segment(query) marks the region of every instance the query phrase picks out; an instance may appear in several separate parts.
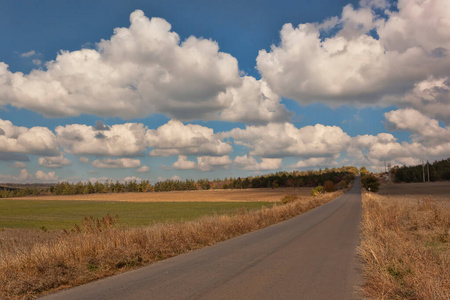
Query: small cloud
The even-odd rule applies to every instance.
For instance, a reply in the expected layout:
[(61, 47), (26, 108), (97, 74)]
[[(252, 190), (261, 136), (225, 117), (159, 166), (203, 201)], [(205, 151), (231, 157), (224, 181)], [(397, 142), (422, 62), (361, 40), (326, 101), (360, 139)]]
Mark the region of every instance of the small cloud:
[(122, 159), (112, 159), (94, 160), (91, 165), (97, 168), (139, 168), (141, 163), (139, 159), (120, 158)]
[(42, 62), (40, 59), (33, 59), (32, 62), (34, 65), (39, 66), (43, 63)]
[(79, 160), (81, 163), (86, 163), (86, 164), (90, 163), (90, 162), (89, 158), (85, 157), (80, 157)]
[(147, 166), (143, 166), (139, 168), (138, 167), (137, 172), (146, 173), (144, 172), (149, 172), (149, 167)]
[(21, 54), (21, 57), (30, 57), (36, 55), (36, 52), (34, 50), (30, 50), (32, 51), (26, 52)]
[(142, 180), (142, 178), (137, 177), (133, 176), (129, 176), (124, 178), (120, 181), (124, 182), (131, 181), (141, 182)]
[(41, 157), (38, 159), (39, 165), (49, 168), (60, 168), (64, 166), (71, 165), (72, 163), (71, 161), (63, 156), (63, 154), (58, 155), (60, 156), (54, 157)]
[(35, 173), (36, 179), (43, 181), (47, 181), (56, 182), (58, 179), (58, 177), (55, 172), (52, 172), (46, 173), (42, 171), (39, 170)]
[(93, 177), (88, 180), (92, 183), (98, 182), (101, 183), (105, 183), (110, 180), (109, 179), (108, 177), (101, 177), (97, 178)]
[(13, 165), (13, 167), (17, 168), (21, 168), (22, 169), (26, 168), (26, 164), (22, 162), (15, 162)]

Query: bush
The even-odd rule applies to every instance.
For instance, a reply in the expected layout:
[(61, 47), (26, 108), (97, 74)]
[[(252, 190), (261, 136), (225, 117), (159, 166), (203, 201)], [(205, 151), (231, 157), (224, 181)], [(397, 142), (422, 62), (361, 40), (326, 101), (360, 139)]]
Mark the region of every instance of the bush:
[(296, 201), (298, 198), (298, 196), (294, 194), (289, 194), (285, 195), (282, 199), (281, 202), (284, 204), (290, 203)]
[(378, 192), (380, 184), (379, 181), (374, 175), (370, 174), (362, 177), (361, 182), (364, 188), (369, 191), (374, 192)]
[(311, 193), (312, 196), (316, 196), (322, 194), (323, 192), (323, 188), (322, 186), (318, 186), (314, 188)]
[(323, 188), (324, 192), (329, 193), (327, 192), (332, 192), (336, 191), (336, 186), (333, 181), (329, 180), (328, 180), (324, 182)]

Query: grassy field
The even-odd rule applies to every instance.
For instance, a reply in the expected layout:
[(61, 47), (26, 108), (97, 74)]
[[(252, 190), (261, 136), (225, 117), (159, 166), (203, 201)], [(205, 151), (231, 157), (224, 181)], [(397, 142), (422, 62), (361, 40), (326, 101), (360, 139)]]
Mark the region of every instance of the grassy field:
[(145, 193), (96, 194), (82, 195), (26, 197), (6, 199), (0, 199), (0, 228), (45, 229), (51, 230), (56, 229), (71, 229), (75, 224), (79, 224), (84, 217), (102, 218), (108, 213), (112, 216), (119, 215), (119, 225), (131, 227), (149, 225), (160, 222), (171, 221), (184, 221), (193, 220), (203, 215), (224, 214), (231, 213), (239, 209), (260, 209), (263, 205), (267, 207), (280, 200), (287, 194), (303, 197), (309, 196), (312, 188), (281, 188), (279, 189), (250, 189), (228, 190), (206, 190)]
[(47, 230), (60, 229), (71, 229), (75, 224), (79, 224), (84, 217), (102, 218), (108, 213), (112, 216), (119, 215), (119, 220), (118, 225), (132, 227), (149, 225), (160, 222), (173, 221), (177, 222), (182, 221), (194, 220), (201, 216), (217, 214), (228, 214), (240, 209), (259, 209), (263, 206), (270, 207), (273, 203), (266, 202), (123, 202), (50, 200), (20, 200), (0, 199), (0, 228), (49, 229)]
[(436, 183), (389, 184), (381, 186), (379, 194), (363, 192), (363, 237), (360, 252), (365, 264), (365, 275), (366, 279), (364, 289), (366, 297), (370, 299), (450, 299), (450, 182), (438, 182)]

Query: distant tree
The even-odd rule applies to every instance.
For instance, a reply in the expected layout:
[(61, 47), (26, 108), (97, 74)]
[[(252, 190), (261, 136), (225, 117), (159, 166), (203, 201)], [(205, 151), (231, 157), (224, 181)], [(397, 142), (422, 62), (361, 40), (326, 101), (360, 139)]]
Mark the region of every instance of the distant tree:
[(369, 174), (367, 175), (366, 175), (361, 178), (361, 182), (364, 188), (369, 191), (374, 192), (378, 192), (380, 184), (379, 180), (373, 174)]
[(327, 193), (336, 191), (336, 186), (334, 182), (330, 180), (326, 180), (324, 183), (323, 188), (324, 192), (328, 192)]
[(360, 175), (363, 176), (370, 174), (370, 173), (365, 166), (362, 166), (359, 171)]

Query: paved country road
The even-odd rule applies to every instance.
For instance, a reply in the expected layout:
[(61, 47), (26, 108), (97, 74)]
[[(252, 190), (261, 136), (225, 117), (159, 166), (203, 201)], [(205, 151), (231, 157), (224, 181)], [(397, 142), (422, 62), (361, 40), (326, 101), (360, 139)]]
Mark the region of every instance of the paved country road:
[(97, 299), (260, 299), (362, 299), (358, 289), (362, 281), (362, 275), (359, 269), (356, 248), (359, 244), (359, 226), (361, 219), (361, 201), (360, 182), (358, 177), (352, 190), (346, 194), (318, 208), (284, 222), (205, 248), (162, 261), (149, 266), (44, 297), (43, 299)]

